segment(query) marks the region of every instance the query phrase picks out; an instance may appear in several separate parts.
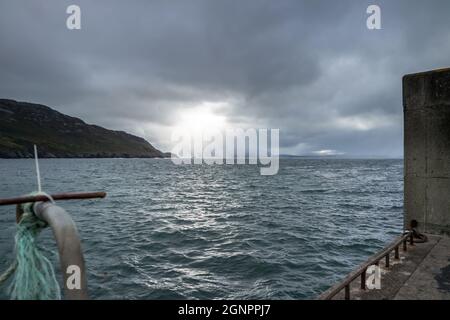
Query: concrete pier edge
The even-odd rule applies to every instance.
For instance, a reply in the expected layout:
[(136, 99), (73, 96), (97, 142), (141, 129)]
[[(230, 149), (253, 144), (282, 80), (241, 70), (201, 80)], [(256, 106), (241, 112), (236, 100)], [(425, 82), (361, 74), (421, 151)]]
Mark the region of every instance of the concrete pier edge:
[[(380, 300), (387, 299), (404, 300), (408, 299), (435, 300), (450, 300), (450, 134), (450, 67), (436, 70), (405, 75), (403, 80), (404, 142), (404, 230), (409, 230), (413, 219), (418, 223), (417, 231), (428, 234), (428, 242), (413, 244), (396, 263), (383, 267), (382, 290), (362, 290), (359, 284), (353, 283), (346, 295), (342, 292), (333, 299), (343, 299), (347, 296), (361, 300)], [(319, 298), (324, 299), (324, 293)]]

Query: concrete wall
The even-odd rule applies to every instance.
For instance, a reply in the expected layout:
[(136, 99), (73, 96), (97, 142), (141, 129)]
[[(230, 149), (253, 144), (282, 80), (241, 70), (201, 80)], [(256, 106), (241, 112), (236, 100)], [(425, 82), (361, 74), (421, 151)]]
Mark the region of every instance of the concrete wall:
[(405, 196), (405, 213), (404, 217), (405, 229), (409, 228), (410, 221), (415, 218), (419, 223), (419, 230), (430, 233), (439, 234), (445, 233), (450, 235), (450, 69), (443, 69), (423, 73), (407, 75), (403, 78), (403, 101), (405, 122), (404, 126)]

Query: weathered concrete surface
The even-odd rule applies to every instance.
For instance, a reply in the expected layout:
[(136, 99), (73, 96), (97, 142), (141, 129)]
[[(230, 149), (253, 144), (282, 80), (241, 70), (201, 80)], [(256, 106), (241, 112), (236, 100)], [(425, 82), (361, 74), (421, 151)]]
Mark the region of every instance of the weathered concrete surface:
[(413, 299), (418, 300), (450, 300), (450, 238), (442, 237), (430, 251), (423, 261), (419, 264), (417, 268), (401, 288), (395, 296), (395, 299), (399, 300), (409, 300)]
[[(429, 239), (428, 243), (420, 243), (412, 246), (408, 245), (408, 252), (400, 251), (400, 259), (395, 261), (393, 253), (390, 258), (391, 264), (388, 269), (384, 264), (384, 260), (380, 261), (381, 273), (381, 289), (361, 290), (359, 278), (351, 284), (351, 299), (360, 300), (415, 300), (419, 299), (430, 300), (434, 299), (439, 300), (450, 300), (450, 238), (432, 235), (428, 235)], [(344, 299), (344, 293), (343, 291), (334, 298), (340, 300)]]
[(450, 68), (409, 75), (403, 77), (403, 99), (405, 123), (404, 129), (405, 175), (405, 214), (404, 219), (405, 229), (409, 228), (409, 222), (413, 219), (419, 221), (419, 231), (436, 234), (450, 234), (450, 86)]

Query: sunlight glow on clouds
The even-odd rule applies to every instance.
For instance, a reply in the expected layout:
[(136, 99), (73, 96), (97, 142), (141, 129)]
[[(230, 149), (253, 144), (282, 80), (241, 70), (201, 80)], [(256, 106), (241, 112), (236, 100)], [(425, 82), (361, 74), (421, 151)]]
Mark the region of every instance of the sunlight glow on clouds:
[(340, 117), (335, 120), (336, 127), (342, 129), (361, 131), (367, 131), (375, 129), (379, 129), (384, 127), (388, 127), (396, 124), (398, 120), (392, 117), (380, 116), (372, 116), (356, 116)]
[(320, 150), (318, 151), (314, 151), (313, 154), (320, 156), (330, 156), (343, 155), (346, 153), (339, 152), (336, 150)]
[(176, 129), (180, 129), (190, 131), (223, 130), (228, 126), (226, 117), (220, 114), (217, 110), (221, 108), (226, 107), (226, 103), (217, 103), (205, 102), (200, 105), (196, 107), (187, 109), (180, 110), (178, 115), (176, 115), (176, 122), (173, 127)]

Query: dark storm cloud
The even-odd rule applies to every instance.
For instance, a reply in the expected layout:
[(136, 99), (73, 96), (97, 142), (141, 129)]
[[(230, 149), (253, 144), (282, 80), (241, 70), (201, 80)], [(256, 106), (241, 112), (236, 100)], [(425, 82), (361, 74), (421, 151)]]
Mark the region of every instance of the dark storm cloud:
[[(226, 106), (215, 111), (225, 115), (231, 124), (281, 129), (281, 143), (286, 153), (309, 153), (322, 150), (331, 150), (352, 155), (379, 155), (398, 156), (402, 154), (402, 126), (401, 77), (406, 73), (448, 66), (450, 54), (450, 23), (447, 15), (450, 10), (450, 1), (329, 1), (270, 0), (109, 1), (16, 1), (0, 2), (0, 96), (50, 105), (65, 113), (82, 117), (87, 121), (143, 135), (158, 146), (168, 148), (168, 131), (177, 113), (207, 102), (227, 102)], [(82, 31), (70, 31), (65, 28), (66, 7), (74, 3), (80, 5), (82, 12)], [(370, 31), (366, 28), (366, 9), (369, 4), (379, 4), (382, 11), (382, 30)]]

